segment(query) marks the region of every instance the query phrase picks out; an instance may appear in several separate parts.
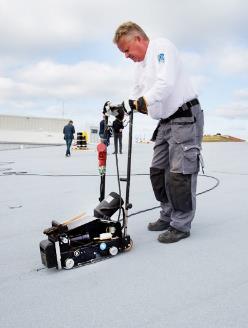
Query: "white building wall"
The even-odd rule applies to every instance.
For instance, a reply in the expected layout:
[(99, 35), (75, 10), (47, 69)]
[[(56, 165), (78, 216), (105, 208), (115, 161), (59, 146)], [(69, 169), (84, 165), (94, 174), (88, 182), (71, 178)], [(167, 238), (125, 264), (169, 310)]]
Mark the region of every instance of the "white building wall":
[(99, 128), (96, 126), (90, 126), (90, 131), (89, 129), (90, 134), (89, 141), (91, 143), (97, 144), (99, 141)]
[(59, 133), (62, 132), (64, 125), (68, 123), (69, 119), (49, 118), (36, 117), (22, 116), (0, 115), (0, 129), (3, 130), (31, 131), (40, 132), (44, 131), (47, 132), (55, 132)]
[[(63, 133), (63, 127), (68, 123), (70, 119), (54, 118), (35, 117), (27, 116), (19, 116), (5, 115), (1, 114), (0, 117), (0, 143), (15, 143), (58, 144), (64, 144)], [(88, 143), (98, 144), (99, 140), (99, 128), (93, 125), (81, 130), (76, 129), (76, 132), (74, 136), (75, 140), (77, 139), (77, 132), (87, 131), (88, 137)]]

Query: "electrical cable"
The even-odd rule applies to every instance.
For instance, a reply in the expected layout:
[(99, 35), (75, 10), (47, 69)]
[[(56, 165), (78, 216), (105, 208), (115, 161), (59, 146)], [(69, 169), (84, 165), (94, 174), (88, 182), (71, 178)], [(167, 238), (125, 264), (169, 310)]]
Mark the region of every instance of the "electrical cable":
[[(33, 176), (50, 177), (97, 177), (100, 175), (98, 174), (49, 174), (29, 173), (26, 171), (11, 171), (13, 172), (8, 172), (1, 174), (0, 175), (1, 176), (18, 175), (29, 176)], [(140, 176), (149, 175), (148, 173), (146, 174), (141, 173), (138, 173), (134, 174), (130, 174), (133, 176)], [(113, 177), (118, 176), (117, 174), (106, 174), (106, 177)], [(122, 175), (124, 175), (123, 173)]]
[[(1, 174), (0, 175), (1, 176), (17, 175), (20, 176), (33, 176), (50, 177), (99, 177), (99, 174), (43, 174), (33, 173), (29, 173), (25, 171), (21, 171), (17, 172), (18, 171), (11, 171), (13, 172), (8, 172)], [(105, 175), (108, 176), (116, 176), (116, 174), (112, 174), (114, 175)]]
[[(44, 174), (30, 173), (23, 171), (18, 172), (14, 171), (11, 172), (3, 172), (0, 176), (0, 177), (13, 175), (24, 176), (31, 176), (50, 177), (97, 177), (100, 175), (94, 174)], [(203, 175), (199, 174), (199, 176), (201, 176), (211, 178), (217, 181), (215, 186), (197, 194), (198, 195), (199, 195), (212, 190), (218, 186), (220, 182), (219, 179), (213, 176), (207, 175)], [(118, 177), (118, 187), (120, 193), (120, 188), (119, 169), (117, 169), (117, 174), (106, 174), (107, 177)], [(148, 176), (151, 174), (145, 173), (132, 173), (131, 176)]]
[[(0, 174), (0, 176), (18, 175), (19, 176), (32, 176), (53, 177), (97, 177), (100, 175), (94, 174), (74, 174), (76, 175), (70, 174), (66, 175), (44, 174), (35, 174), (24, 172), (5, 172), (2, 174)], [(204, 174), (199, 174), (199, 176), (209, 178), (215, 180), (216, 182), (214, 186), (196, 194), (196, 196), (198, 196), (208, 192), (214, 189), (220, 184), (220, 180), (217, 178), (213, 176)], [(118, 157), (117, 160), (117, 174), (110, 174), (105, 176), (113, 176), (113, 177), (117, 176), (118, 180), (118, 186), (120, 197), (120, 203), (121, 201), (121, 195), (120, 176), (118, 164)], [(143, 213), (149, 211), (159, 208), (160, 208), (160, 206), (156, 206), (147, 209), (132, 213), (127, 217), (129, 217)], [(131, 176), (148, 176), (151, 174), (145, 173), (132, 173)], [(120, 214), (121, 212), (119, 210), (118, 221), (120, 220)]]
[[(95, 174), (44, 174), (30, 173), (23, 171), (18, 172), (14, 171), (10, 172), (3, 172), (0, 176), (8, 176), (12, 175), (25, 176), (33, 176), (52, 177), (95, 177), (99, 175)], [(115, 155), (116, 162), (116, 166), (117, 174), (109, 174), (105, 176), (115, 176), (117, 177), (119, 193), (120, 197), (120, 205), (118, 217), (118, 221), (120, 221), (120, 217), (122, 208), (121, 201), (121, 193), (120, 176), (118, 159), (117, 152)], [(204, 174), (199, 174), (199, 177), (200, 176), (212, 179), (216, 181), (215, 185), (214, 186), (196, 194), (196, 196), (198, 196), (213, 190), (214, 189), (220, 184), (220, 180), (217, 178), (213, 176)], [(160, 204), (159, 206), (156, 206), (135, 212), (127, 216), (129, 217), (133, 216), (146, 212), (160, 208)], [(145, 173), (134, 173), (130, 175), (133, 176), (147, 176), (151, 174)], [(12, 164), (15, 162), (0, 162), (0, 165)]]
[(14, 164), (16, 162), (11, 161), (13, 162), (8, 161), (10, 162), (0, 162), (0, 166), (1, 165)]
[[(206, 193), (214, 189), (220, 184), (220, 180), (217, 178), (213, 176), (203, 174), (199, 174), (199, 176), (210, 178), (216, 181), (215, 185), (212, 187), (196, 194), (196, 196), (198, 196), (202, 194)], [(127, 216), (129, 217), (143, 213), (149, 211), (162, 207), (160, 206), (161, 205), (157, 206), (143, 210), (132, 213), (129, 215)]]
[(219, 186), (220, 182), (221, 181), (217, 178), (213, 176), (204, 174), (199, 174), (199, 176), (206, 177), (212, 179), (216, 181), (216, 184), (212, 187), (196, 194), (196, 196), (198, 196), (202, 194), (206, 193), (214, 189), (218, 186)]

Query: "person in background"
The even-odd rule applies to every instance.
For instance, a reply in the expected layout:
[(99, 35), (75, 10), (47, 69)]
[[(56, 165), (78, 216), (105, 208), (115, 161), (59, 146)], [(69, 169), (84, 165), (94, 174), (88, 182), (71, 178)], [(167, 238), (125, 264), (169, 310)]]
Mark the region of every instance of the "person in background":
[(117, 154), (118, 152), (118, 143), (119, 145), (119, 153), (122, 154), (122, 132), (124, 128), (123, 123), (122, 121), (116, 118), (113, 122), (113, 126), (114, 142), (114, 146), (115, 150), (113, 154)]
[(174, 44), (164, 38), (160, 38), (151, 40), (140, 26), (133, 22), (127, 22), (120, 25), (116, 30), (113, 41), (125, 56), (135, 62), (136, 68), (133, 90), (128, 102), (131, 109), (150, 116), (159, 122), (153, 136), (154, 146), (153, 160), (150, 169), (150, 177), (154, 193), (161, 206), (160, 218), (147, 226), (149, 231), (165, 231), (158, 236), (158, 241), (162, 243), (173, 243), (190, 236), (191, 224), (195, 214), (196, 206), (196, 189), (204, 120), (200, 104), (196, 94), (183, 68), (179, 53)]
[(63, 129), (64, 139), (66, 142), (66, 147), (67, 147), (65, 156), (67, 157), (71, 156), (70, 150), (72, 142), (72, 141), (74, 138), (75, 129), (73, 125), (73, 121), (71, 120), (70, 120), (67, 125), (65, 125)]
[(99, 135), (102, 140), (103, 140), (104, 144), (108, 147), (110, 143), (110, 139), (112, 135), (111, 133), (111, 129), (110, 127), (106, 127), (106, 124), (105, 115), (103, 115), (103, 119), (100, 122), (99, 131)]

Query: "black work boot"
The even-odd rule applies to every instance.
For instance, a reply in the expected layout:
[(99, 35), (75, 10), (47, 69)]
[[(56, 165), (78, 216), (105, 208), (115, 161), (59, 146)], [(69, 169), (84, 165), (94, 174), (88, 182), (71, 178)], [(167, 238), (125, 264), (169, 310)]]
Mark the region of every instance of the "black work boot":
[(151, 231), (162, 231), (168, 229), (170, 227), (170, 223), (165, 221), (161, 219), (158, 219), (158, 220), (152, 223), (149, 223), (148, 226), (148, 230)]
[(184, 238), (186, 238), (190, 236), (190, 232), (189, 231), (185, 232), (180, 231), (170, 226), (167, 231), (163, 233), (158, 236), (158, 241), (162, 243), (173, 243), (178, 241)]

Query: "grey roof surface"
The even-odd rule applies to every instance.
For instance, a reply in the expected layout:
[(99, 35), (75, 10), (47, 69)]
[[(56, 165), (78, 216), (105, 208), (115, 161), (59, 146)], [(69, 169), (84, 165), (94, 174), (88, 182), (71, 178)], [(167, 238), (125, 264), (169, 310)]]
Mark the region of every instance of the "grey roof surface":
[[(248, 187), (248, 143), (212, 143), (203, 145), (206, 173), (220, 179), (220, 185), (215, 189), (197, 197), (197, 212), (192, 226), (191, 237), (174, 244), (166, 245), (157, 242), (157, 233), (147, 231), (147, 223), (159, 217), (159, 209), (134, 216), (129, 219), (128, 231), (135, 244), (131, 251), (98, 263), (71, 270), (44, 269), (40, 261), (39, 242), (46, 237), (42, 233), (43, 229), (50, 226), (51, 220), (63, 221), (85, 211), (91, 215), (98, 202), (100, 180), (98, 176), (81, 176), (85, 174), (98, 174), (96, 149), (92, 145), (90, 151), (74, 151), (71, 158), (64, 158), (64, 147), (48, 147), (0, 151), (0, 175), (1, 187), (0, 210), (1, 233), (0, 242), (0, 326), (4, 328), (14, 327), (57, 328), (68, 327), (107, 328), (138, 327), (173, 328), (248, 327), (248, 315), (247, 311), (248, 297), (248, 249), (247, 245), (248, 213), (247, 191)], [(130, 201), (134, 204), (130, 213), (158, 205), (154, 198), (148, 176), (134, 176), (131, 179)], [(152, 144), (133, 144), (132, 173), (148, 173), (152, 154)], [(215, 180), (199, 176), (198, 193), (215, 185)], [(118, 191), (116, 177), (110, 176), (106, 178), (107, 192)], [(108, 155), (108, 174), (115, 174), (115, 155)], [(119, 156), (120, 172), (125, 176), (127, 153)], [(25, 172), (38, 175), (2, 175), (9, 172)], [(122, 183), (123, 195), (126, 185)], [(113, 151), (111, 144), (109, 154)]]

